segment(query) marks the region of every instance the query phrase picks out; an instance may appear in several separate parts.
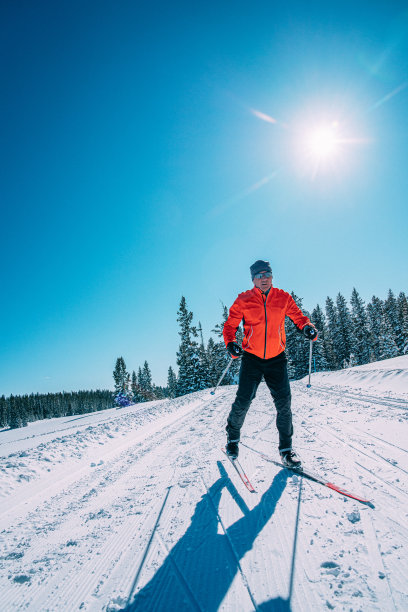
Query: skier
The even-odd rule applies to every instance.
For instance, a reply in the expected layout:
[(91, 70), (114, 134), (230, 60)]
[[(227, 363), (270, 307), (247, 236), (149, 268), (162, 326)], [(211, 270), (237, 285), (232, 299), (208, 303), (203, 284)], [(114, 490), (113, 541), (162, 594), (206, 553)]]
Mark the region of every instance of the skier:
[[(239, 294), (229, 311), (229, 315), (224, 325), (223, 334), (227, 350), (233, 359), (243, 356), (240, 369), (238, 390), (227, 421), (227, 441), (226, 452), (233, 459), (238, 458), (240, 433), (246, 414), (263, 376), (269, 389), (277, 410), (276, 424), (279, 434), (279, 451), (283, 465), (293, 468), (301, 467), (301, 462), (292, 448), (293, 429), (291, 407), (291, 395), (287, 367), (287, 358), (285, 354), (285, 316), (289, 316), (303, 335), (309, 340), (316, 341), (318, 334), (316, 329), (302, 312), (288, 293), (272, 286), (272, 270), (269, 261), (257, 260), (250, 268), (254, 288)], [(241, 347), (236, 341), (236, 332), (242, 319), (244, 322), (244, 338)]]

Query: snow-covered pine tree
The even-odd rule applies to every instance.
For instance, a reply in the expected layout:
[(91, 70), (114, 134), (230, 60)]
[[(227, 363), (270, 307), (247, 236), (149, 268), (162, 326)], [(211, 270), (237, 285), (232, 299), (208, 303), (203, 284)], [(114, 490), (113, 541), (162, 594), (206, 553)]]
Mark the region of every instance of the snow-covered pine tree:
[[(303, 334), (299, 332), (297, 327), (287, 316), (285, 319), (286, 345), (288, 360), (288, 369), (289, 377), (295, 380), (300, 379), (308, 373), (309, 365), (309, 342), (305, 341)], [(306, 316), (310, 315), (302, 308), (302, 299), (297, 296), (294, 292), (290, 292), (292, 297), (298, 306)]]
[(169, 366), (168, 373), (167, 385), (168, 393), (168, 397), (172, 398), (176, 398), (177, 384), (177, 377), (174, 371), (171, 366)]
[(353, 330), (350, 312), (346, 300), (340, 292), (336, 299), (336, 306), (338, 321), (338, 329), (337, 356), (341, 364), (349, 362), (351, 353), (354, 353), (353, 338)]
[(399, 320), (400, 326), (400, 331), (401, 335), (397, 343), (401, 351), (402, 349), (402, 354), (408, 354), (408, 301), (407, 297), (404, 292), (400, 292), (397, 299), (398, 313)]
[(143, 398), (140, 393), (140, 389), (138, 383), (138, 379), (135, 371), (133, 369), (131, 383), (132, 399), (134, 403), (139, 403), (143, 401)]
[(123, 357), (119, 357), (116, 361), (115, 370), (114, 368), (113, 376), (115, 385), (115, 393), (122, 391), (127, 391), (128, 386), (129, 375), (126, 370), (126, 365)]
[(399, 315), (397, 301), (391, 289), (389, 290), (387, 298), (384, 302), (384, 311), (387, 318), (388, 318), (390, 331), (392, 333), (393, 339), (398, 349), (399, 354), (402, 354), (403, 349)]
[(203, 333), (201, 322), (199, 322), (198, 330), (200, 342), (198, 350), (200, 375), (200, 379), (199, 388), (202, 389), (212, 387), (211, 383), (210, 366), (208, 358), (208, 354), (204, 344)]
[(370, 335), (369, 331), (366, 311), (364, 303), (362, 299), (355, 288), (353, 288), (351, 299), (351, 315), (354, 343), (353, 341), (354, 348), (353, 355), (357, 365), (369, 363), (370, 359)]
[(219, 356), (218, 353), (217, 345), (212, 337), (210, 337), (207, 344), (207, 349), (206, 351), (208, 367), (209, 385), (210, 387), (214, 387), (217, 383), (219, 377), (218, 372), (219, 372), (218, 363)]
[(20, 407), (18, 403), (12, 394), (8, 399), (9, 407), (9, 426), (13, 429), (22, 427), (23, 423), (22, 420)]
[[(119, 357), (116, 362), (115, 369), (113, 373), (114, 380), (115, 384), (115, 401), (116, 405), (121, 407), (125, 406), (130, 405), (132, 401), (131, 396), (129, 389), (130, 381), (130, 374), (126, 370), (126, 365), (123, 357)], [(84, 405), (81, 411), (85, 413), (86, 409)]]
[(381, 337), (382, 329), (381, 330), (383, 315), (383, 302), (377, 297), (373, 295), (371, 302), (367, 304), (366, 310), (367, 312), (367, 322), (370, 338), (370, 363), (381, 359), (381, 353), (382, 353), (380, 337)]
[(8, 424), (9, 417), (8, 404), (4, 395), (3, 394), (0, 398), (0, 427), (6, 427)]
[(200, 367), (198, 343), (193, 339), (197, 337), (197, 329), (192, 325), (193, 313), (188, 310), (185, 298), (186, 297), (182, 296), (178, 312), (178, 320), (180, 327), (179, 333), (181, 340), (177, 354), (177, 364), (179, 368), (177, 383), (177, 396), (179, 396), (199, 390), (201, 387)]
[(143, 375), (141, 367), (139, 365), (137, 377), (137, 382), (139, 389), (142, 387), (143, 381)]
[(379, 339), (380, 359), (387, 359), (392, 358), (398, 356), (399, 352), (395, 340), (394, 334), (394, 330), (391, 323), (385, 307), (384, 306), (383, 310), (381, 322), (381, 327)]
[(327, 356), (329, 364), (329, 368), (333, 370), (339, 369), (341, 366), (339, 355), (340, 351), (340, 343), (338, 315), (337, 310), (332, 298), (327, 297), (326, 302), (326, 311), (327, 331), (326, 336)]
[(323, 371), (328, 369), (328, 361), (326, 356), (327, 352), (327, 327), (324, 313), (318, 303), (311, 315), (311, 321), (316, 327), (318, 331), (318, 338), (316, 342), (314, 342), (313, 349), (314, 362), (316, 366), (316, 371)]
[(147, 394), (152, 392), (152, 377), (150, 368), (147, 361), (145, 360), (141, 374), (141, 379), (139, 382), (142, 391), (146, 393)]

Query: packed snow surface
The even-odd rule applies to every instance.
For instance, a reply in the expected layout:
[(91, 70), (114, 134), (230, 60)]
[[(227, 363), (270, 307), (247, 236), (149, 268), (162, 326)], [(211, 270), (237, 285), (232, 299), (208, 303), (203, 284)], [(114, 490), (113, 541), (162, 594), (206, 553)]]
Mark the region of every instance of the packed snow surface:
[(237, 387), (220, 387), (214, 396), (207, 390), (176, 399), (145, 403), (121, 409), (36, 422), (20, 430), (0, 430), (0, 610), (66, 611), (255, 610), (309, 611), (333, 609), (352, 611), (406, 611), (408, 607), (408, 445), (408, 356), (334, 373), (317, 373), (312, 376), (312, 388), (306, 388), (307, 379), (292, 384), (295, 447), (308, 469), (341, 487), (374, 502), (372, 508), (267, 461), (260, 453), (278, 461), (274, 406), (266, 386), (262, 383), (247, 415), (242, 434), (240, 460), (257, 493), (250, 494), (223, 453), (225, 423)]

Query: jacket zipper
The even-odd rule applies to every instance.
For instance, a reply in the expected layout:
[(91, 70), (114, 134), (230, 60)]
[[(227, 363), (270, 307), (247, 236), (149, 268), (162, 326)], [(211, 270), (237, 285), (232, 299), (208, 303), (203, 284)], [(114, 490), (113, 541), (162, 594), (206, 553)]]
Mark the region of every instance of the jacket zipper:
[(265, 299), (264, 300), (264, 296), (262, 296), (263, 298), (264, 303), (265, 319), (265, 340), (264, 355), (264, 359), (266, 359), (266, 354), (267, 336), (267, 316), (266, 305), (267, 295)]

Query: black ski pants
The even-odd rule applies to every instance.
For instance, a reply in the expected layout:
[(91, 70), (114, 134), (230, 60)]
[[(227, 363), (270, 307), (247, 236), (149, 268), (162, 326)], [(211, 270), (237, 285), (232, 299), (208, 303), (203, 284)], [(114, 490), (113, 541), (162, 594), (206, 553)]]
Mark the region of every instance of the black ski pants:
[(255, 397), (257, 389), (263, 377), (269, 389), (277, 411), (276, 423), (279, 434), (279, 449), (291, 448), (293, 431), (291, 407), (291, 394), (287, 368), (287, 359), (284, 352), (270, 359), (262, 359), (250, 353), (244, 352), (241, 364), (237, 394), (228, 417), (226, 430), (229, 440), (239, 440), (241, 428), (244, 422), (246, 414), (252, 401)]

